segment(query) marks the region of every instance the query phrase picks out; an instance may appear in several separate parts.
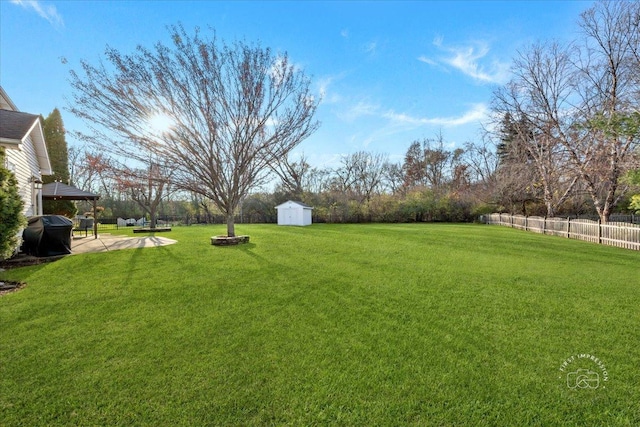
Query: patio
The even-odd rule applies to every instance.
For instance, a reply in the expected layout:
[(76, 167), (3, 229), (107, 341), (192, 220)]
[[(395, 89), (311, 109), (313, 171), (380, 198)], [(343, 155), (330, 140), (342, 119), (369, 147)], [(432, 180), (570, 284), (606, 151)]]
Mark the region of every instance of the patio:
[(71, 246), (72, 254), (90, 253), (97, 252), (103, 252), (126, 249), (131, 249), (164, 246), (176, 243), (177, 241), (169, 238), (153, 236), (139, 237), (116, 236), (103, 233), (94, 238), (94, 236), (86, 237), (76, 237), (72, 238)]

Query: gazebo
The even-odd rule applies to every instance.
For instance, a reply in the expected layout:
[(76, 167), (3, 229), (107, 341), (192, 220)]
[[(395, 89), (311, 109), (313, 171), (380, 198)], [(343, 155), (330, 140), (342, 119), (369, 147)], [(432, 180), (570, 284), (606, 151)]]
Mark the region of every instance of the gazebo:
[(42, 187), (41, 194), (43, 200), (79, 200), (92, 201), (94, 221), (93, 222), (93, 230), (94, 238), (97, 239), (97, 201), (100, 197), (99, 195), (81, 190), (73, 186), (56, 181), (56, 182), (45, 184)]

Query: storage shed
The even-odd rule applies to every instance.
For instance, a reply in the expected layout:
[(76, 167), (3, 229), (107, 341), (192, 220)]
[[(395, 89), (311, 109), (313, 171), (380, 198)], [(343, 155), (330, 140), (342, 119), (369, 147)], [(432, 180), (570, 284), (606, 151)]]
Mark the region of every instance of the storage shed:
[(277, 211), (278, 225), (308, 226), (312, 224), (312, 211), (313, 207), (307, 205), (301, 202), (290, 200), (275, 207)]

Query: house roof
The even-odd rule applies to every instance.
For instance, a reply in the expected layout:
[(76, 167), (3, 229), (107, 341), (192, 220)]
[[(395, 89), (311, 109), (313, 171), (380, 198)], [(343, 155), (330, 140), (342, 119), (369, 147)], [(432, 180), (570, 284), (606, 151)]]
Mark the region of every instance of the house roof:
[(96, 194), (84, 191), (73, 186), (65, 184), (61, 182), (54, 182), (52, 183), (44, 184), (42, 190), (42, 198), (46, 200), (96, 200), (100, 198), (100, 196)]
[(275, 208), (278, 209), (276, 208), (282, 207), (290, 203), (296, 204), (304, 208), (313, 209), (313, 207), (305, 204), (303, 202), (297, 201), (288, 200), (288, 201), (276, 206)]
[(4, 139), (15, 140), (17, 143), (21, 143), (29, 134), (36, 125), (36, 121), (39, 121), (39, 116), (27, 113), (2, 109), (0, 109), (0, 138)]
[(0, 85), (0, 108), (3, 109), (11, 110), (16, 111), (20, 111), (10, 98), (4, 89)]
[(20, 146), (26, 139), (31, 135), (40, 170), (43, 175), (49, 175), (53, 174), (47, 150), (41, 123), (38, 115), (4, 109), (0, 109), (0, 143)]

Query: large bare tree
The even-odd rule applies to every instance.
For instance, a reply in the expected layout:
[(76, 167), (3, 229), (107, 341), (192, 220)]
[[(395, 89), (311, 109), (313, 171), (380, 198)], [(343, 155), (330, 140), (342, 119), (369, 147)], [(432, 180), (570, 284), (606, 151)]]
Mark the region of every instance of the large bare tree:
[(556, 43), (533, 45), (515, 58), (512, 68), (513, 77), (508, 84), (494, 92), (492, 107), (501, 123), (496, 128), (501, 135), (504, 148), (502, 167), (518, 168), (520, 164), (530, 164), (535, 172), (531, 177), (531, 181), (522, 184), (533, 188), (539, 188), (540, 197), (545, 205), (547, 216), (553, 217), (558, 209), (572, 194), (578, 179), (578, 174), (568, 167), (569, 156), (563, 138), (568, 129), (573, 125), (573, 119), (569, 112), (574, 106), (572, 97), (573, 71), (569, 50)]
[(640, 2), (622, 1), (600, 1), (582, 14), (579, 23), (584, 35), (576, 62), (576, 90), (581, 100), (577, 116), (578, 126), (573, 127), (567, 147), (574, 163), (579, 171), (601, 220), (606, 223), (612, 210), (626, 191), (622, 178), (626, 170), (637, 165), (637, 158), (634, 151), (640, 144), (640, 58), (638, 54), (640, 43)]
[(514, 118), (515, 141), (526, 150), (536, 167), (537, 177), (549, 215), (566, 200), (577, 184), (576, 177), (580, 179), (602, 221), (606, 221), (625, 190), (620, 183), (625, 171), (635, 163), (634, 149), (640, 142), (640, 88), (638, 50), (640, 39), (640, 2), (621, 1), (600, 1), (582, 14), (579, 23), (584, 36), (567, 48), (554, 43), (537, 44), (515, 59), (512, 70), (515, 76), (509, 84), (495, 93), (493, 110), (503, 117), (507, 114)]
[(287, 54), (276, 54), (269, 49), (243, 42), (228, 44), (220, 41), (213, 35), (205, 37), (198, 28), (190, 35), (179, 25), (169, 27), (171, 44), (158, 43), (151, 49), (139, 46), (134, 54), (127, 55), (108, 47), (105, 55), (109, 65), (82, 63), (82, 73), (71, 73), (74, 92), (72, 111), (88, 121), (91, 131), (90, 139), (112, 153), (146, 165), (150, 159), (155, 163), (162, 159), (174, 166), (172, 182), (175, 186), (209, 198), (226, 216), (228, 237), (235, 236), (234, 215), (239, 205), (252, 188), (264, 182), (273, 163), (285, 157), (297, 145), (316, 130), (319, 125), (313, 118), (319, 101), (311, 92), (309, 78), (289, 60)]

